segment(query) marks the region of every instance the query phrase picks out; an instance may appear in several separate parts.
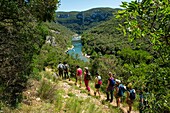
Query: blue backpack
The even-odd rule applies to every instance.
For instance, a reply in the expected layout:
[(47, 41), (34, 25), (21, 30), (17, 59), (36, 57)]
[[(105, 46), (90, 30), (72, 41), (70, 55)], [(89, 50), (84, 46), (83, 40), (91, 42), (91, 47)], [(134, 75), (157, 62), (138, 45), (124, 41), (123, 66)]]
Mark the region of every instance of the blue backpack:
[(114, 79), (109, 79), (110, 81), (110, 85), (113, 86), (114, 86), (116, 82), (115, 81)]
[(130, 99), (133, 100), (136, 98), (136, 94), (134, 89), (132, 89), (128, 92), (130, 92)]
[(118, 95), (122, 97), (124, 94), (124, 93), (126, 90), (124, 85), (121, 84), (117, 87), (119, 88)]

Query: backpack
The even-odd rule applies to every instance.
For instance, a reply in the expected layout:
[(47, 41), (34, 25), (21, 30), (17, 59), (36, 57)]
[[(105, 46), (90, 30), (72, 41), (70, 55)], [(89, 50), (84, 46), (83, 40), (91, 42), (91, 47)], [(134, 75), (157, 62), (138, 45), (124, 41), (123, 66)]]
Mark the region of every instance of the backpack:
[(126, 89), (124, 85), (121, 84), (117, 87), (119, 88), (118, 95), (122, 97), (123, 96), (125, 91), (126, 91)]
[(109, 79), (110, 81), (110, 86), (114, 86), (116, 82), (115, 81), (114, 79)]
[(98, 78), (98, 84), (101, 85), (102, 85), (102, 81), (101, 76), (96, 77)]
[(67, 72), (68, 70), (68, 65), (66, 64), (63, 66), (65, 71)]
[(87, 72), (85, 80), (86, 79), (87, 80), (91, 80), (91, 75), (92, 74), (88, 73)]
[(130, 99), (133, 100), (136, 98), (136, 94), (134, 89), (133, 89), (131, 90), (130, 91)]
[(60, 63), (58, 68), (59, 70), (63, 70), (63, 65), (61, 64)]

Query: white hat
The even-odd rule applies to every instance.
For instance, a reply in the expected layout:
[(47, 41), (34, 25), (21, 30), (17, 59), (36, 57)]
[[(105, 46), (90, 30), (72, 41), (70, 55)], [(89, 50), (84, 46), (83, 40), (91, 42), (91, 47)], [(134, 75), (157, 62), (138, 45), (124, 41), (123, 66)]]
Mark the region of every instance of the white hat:
[(115, 81), (119, 83), (121, 83), (121, 81), (117, 79)]
[(98, 79), (101, 80), (101, 76), (98, 76)]
[(88, 67), (85, 67), (86, 70), (88, 70)]

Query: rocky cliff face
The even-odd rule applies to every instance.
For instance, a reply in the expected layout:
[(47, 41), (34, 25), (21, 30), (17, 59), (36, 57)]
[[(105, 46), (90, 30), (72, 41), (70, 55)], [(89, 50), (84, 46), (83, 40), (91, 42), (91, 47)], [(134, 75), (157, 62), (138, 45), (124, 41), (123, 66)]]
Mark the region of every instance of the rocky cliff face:
[(86, 10), (88, 11), (77, 12), (73, 11), (75, 12), (57, 12), (56, 15), (57, 15), (56, 18), (56, 22), (57, 22), (71, 29), (71, 30), (80, 34), (81, 33), (85, 30), (89, 30), (88, 29), (93, 27), (99, 24), (104, 21), (106, 21), (110, 19), (115, 15), (113, 14), (119, 10), (121, 9), (104, 8), (93, 8), (95, 9)]

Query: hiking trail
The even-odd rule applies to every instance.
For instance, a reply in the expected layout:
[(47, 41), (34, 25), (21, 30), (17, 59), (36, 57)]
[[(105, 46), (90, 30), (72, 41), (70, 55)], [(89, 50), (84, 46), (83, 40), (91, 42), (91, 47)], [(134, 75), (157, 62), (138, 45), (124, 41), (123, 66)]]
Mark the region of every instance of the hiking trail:
[[(77, 89), (72, 89), (73, 93), (77, 94), (75, 95), (77, 96), (81, 96), (83, 98), (87, 98), (91, 97), (89, 98), (94, 98), (96, 99), (96, 104), (101, 105), (103, 105), (101, 106), (105, 108), (103, 109), (109, 109), (107, 105), (107, 104), (105, 105), (101, 104), (103, 103), (101, 102), (106, 100), (106, 94), (103, 94), (101, 91), (100, 98), (97, 94), (96, 98), (97, 96), (99, 99), (98, 98), (97, 100), (94, 95), (94, 91), (91, 87), (90, 92), (90, 96), (88, 96), (86, 88), (84, 84), (84, 82), (82, 82), (82, 86), (83, 87), (79, 88), (79, 85), (75, 85), (75, 82), (71, 80), (70, 81), (68, 80), (62, 80), (64, 81), (60, 84), (62, 85), (64, 90), (66, 91), (70, 89), (67, 89), (73, 87), (71, 86), (75, 86), (79, 89), (75, 90)], [(128, 106), (124, 106), (123, 104), (120, 104), (120, 108), (123, 113), (127, 113), (128, 109)], [(111, 105), (116, 108), (117, 108), (116, 102), (116, 98), (114, 96), (113, 102), (109, 104)], [(133, 111), (132, 109), (131, 113), (140, 113), (137, 111)], [(82, 90), (86, 90), (86, 93), (81, 93)], [(107, 103), (109, 102), (105, 102)]]

